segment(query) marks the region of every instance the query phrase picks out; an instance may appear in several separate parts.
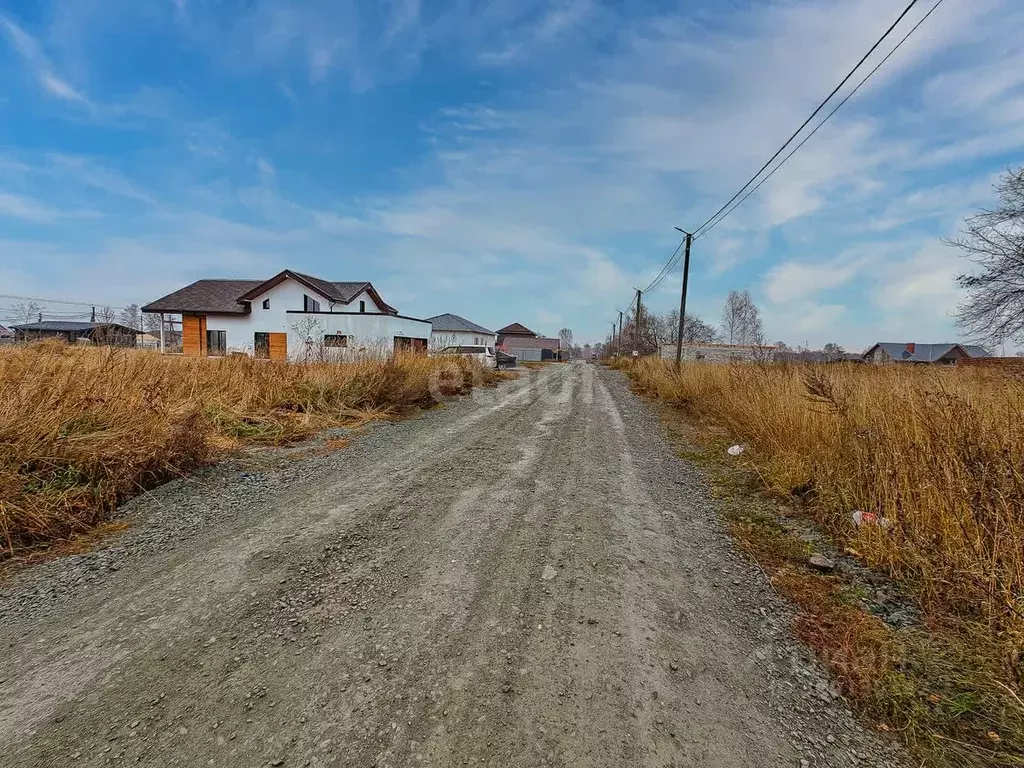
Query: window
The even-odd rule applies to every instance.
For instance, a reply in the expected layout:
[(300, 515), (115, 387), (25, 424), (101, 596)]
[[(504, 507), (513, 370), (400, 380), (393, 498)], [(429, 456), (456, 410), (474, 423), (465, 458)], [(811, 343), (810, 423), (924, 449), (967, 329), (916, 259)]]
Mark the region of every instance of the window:
[(226, 331), (211, 330), (207, 330), (207, 354), (210, 356), (223, 356), (227, 353), (226, 342)]
[(348, 348), (348, 335), (328, 334), (324, 334), (324, 346), (328, 348)]
[(366, 311), (366, 304), (364, 300), (359, 301), (359, 312), (361, 313), (365, 313)]
[(304, 312), (320, 312), (320, 303), (307, 295), (304, 295)]
[(256, 358), (269, 359), (270, 355), (270, 334), (266, 332), (256, 332), (254, 335), (254, 354)]
[(268, 298), (262, 301), (262, 308), (265, 310), (269, 310), (271, 307), (271, 302), (270, 298)]

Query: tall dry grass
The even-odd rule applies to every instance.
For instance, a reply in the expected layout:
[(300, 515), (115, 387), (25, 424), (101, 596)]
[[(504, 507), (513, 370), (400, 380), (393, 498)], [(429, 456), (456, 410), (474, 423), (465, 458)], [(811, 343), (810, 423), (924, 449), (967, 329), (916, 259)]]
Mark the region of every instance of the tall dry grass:
[[(654, 359), (622, 363), (639, 390), (677, 406), (749, 447), (742, 459), (754, 466), (770, 492), (791, 500), (795, 494), (808, 503), (800, 505), (838, 540), (873, 566), (885, 569), (911, 592), (924, 610), (930, 630), (946, 634), (932, 649), (948, 659), (926, 671), (934, 685), (930, 701), (906, 703), (910, 708), (932, 708), (958, 698), (962, 713), (953, 711), (951, 719), (964, 718), (973, 710), (994, 730), (978, 735), (980, 741), (999, 738), (996, 723), (1023, 740), (1024, 614), (1024, 384), (1018, 379), (990, 370), (909, 366), (689, 364), (677, 371), (672, 363)], [(854, 525), (851, 514), (858, 509), (891, 521), (891, 527)], [(912, 674), (905, 667), (895, 671), (904, 678)]]
[(493, 384), (500, 376), (458, 358), (401, 357), (390, 361), (368, 359), (341, 365), (328, 363), (301, 365), (236, 357), (216, 359), (187, 359), (131, 350), (80, 348), (50, 342), (23, 347), (0, 347), (0, 560), (86, 531), (106, 518), (117, 503), (159, 483), (210, 462), (225, 451), (245, 442), (277, 443), (302, 437), (324, 428), (345, 425), (433, 404), (438, 397), (467, 392), (476, 384)]

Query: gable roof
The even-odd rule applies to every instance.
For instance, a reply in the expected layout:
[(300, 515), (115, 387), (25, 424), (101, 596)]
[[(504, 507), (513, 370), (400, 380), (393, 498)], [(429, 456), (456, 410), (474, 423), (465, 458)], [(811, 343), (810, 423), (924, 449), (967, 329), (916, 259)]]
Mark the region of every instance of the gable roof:
[(434, 331), (449, 332), (469, 332), (480, 333), (493, 336), (493, 332), (462, 317), (451, 313), (445, 313), (427, 319), (432, 325)]
[(930, 344), (913, 343), (913, 352), (910, 352), (908, 343), (902, 343), (881, 342), (872, 346), (862, 357), (866, 357), (877, 348), (881, 348), (894, 360), (899, 361), (931, 363), (941, 359), (954, 349), (961, 349), (968, 357), (991, 357), (990, 353), (982, 347), (975, 345), (962, 345), (950, 342)]
[(246, 314), (249, 310), (248, 306), (240, 302), (239, 298), (253, 288), (267, 282), (259, 280), (206, 279), (202, 279), (142, 307), (141, 311), (147, 313), (189, 313)]
[(249, 302), (288, 279), (293, 279), (333, 303), (347, 304), (365, 290), (379, 307), (387, 314), (397, 314), (397, 310), (384, 302), (369, 281), (343, 282), (333, 282), (285, 269), (268, 280), (235, 280), (207, 279), (199, 280), (143, 307), (141, 311), (149, 313), (163, 312), (170, 313), (246, 314), (250, 311)]
[(497, 331), (498, 334), (522, 335), (537, 336), (537, 334), (518, 322), (509, 325)]

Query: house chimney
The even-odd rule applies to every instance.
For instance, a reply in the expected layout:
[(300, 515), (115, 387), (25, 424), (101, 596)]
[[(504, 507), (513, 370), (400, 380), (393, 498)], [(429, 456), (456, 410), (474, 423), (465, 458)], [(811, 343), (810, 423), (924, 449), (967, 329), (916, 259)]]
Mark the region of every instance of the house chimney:
[(916, 344), (914, 342), (910, 342), (906, 344), (906, 350), (909, 355), (914, 355), (915, 353)]

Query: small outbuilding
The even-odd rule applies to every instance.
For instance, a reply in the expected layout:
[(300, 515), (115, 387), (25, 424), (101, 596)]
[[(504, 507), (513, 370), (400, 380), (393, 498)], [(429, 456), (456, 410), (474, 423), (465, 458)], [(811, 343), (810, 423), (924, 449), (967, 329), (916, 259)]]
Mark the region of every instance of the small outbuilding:
[(15, 341), (32, 341), (54, 339), (73, 344), (78, 343), (90, 343), (98, 345), (125, 347), (135, 347), (138, 331), (122, 324), (110, 322), (51, 321), (43, 321), (13, 326)]

